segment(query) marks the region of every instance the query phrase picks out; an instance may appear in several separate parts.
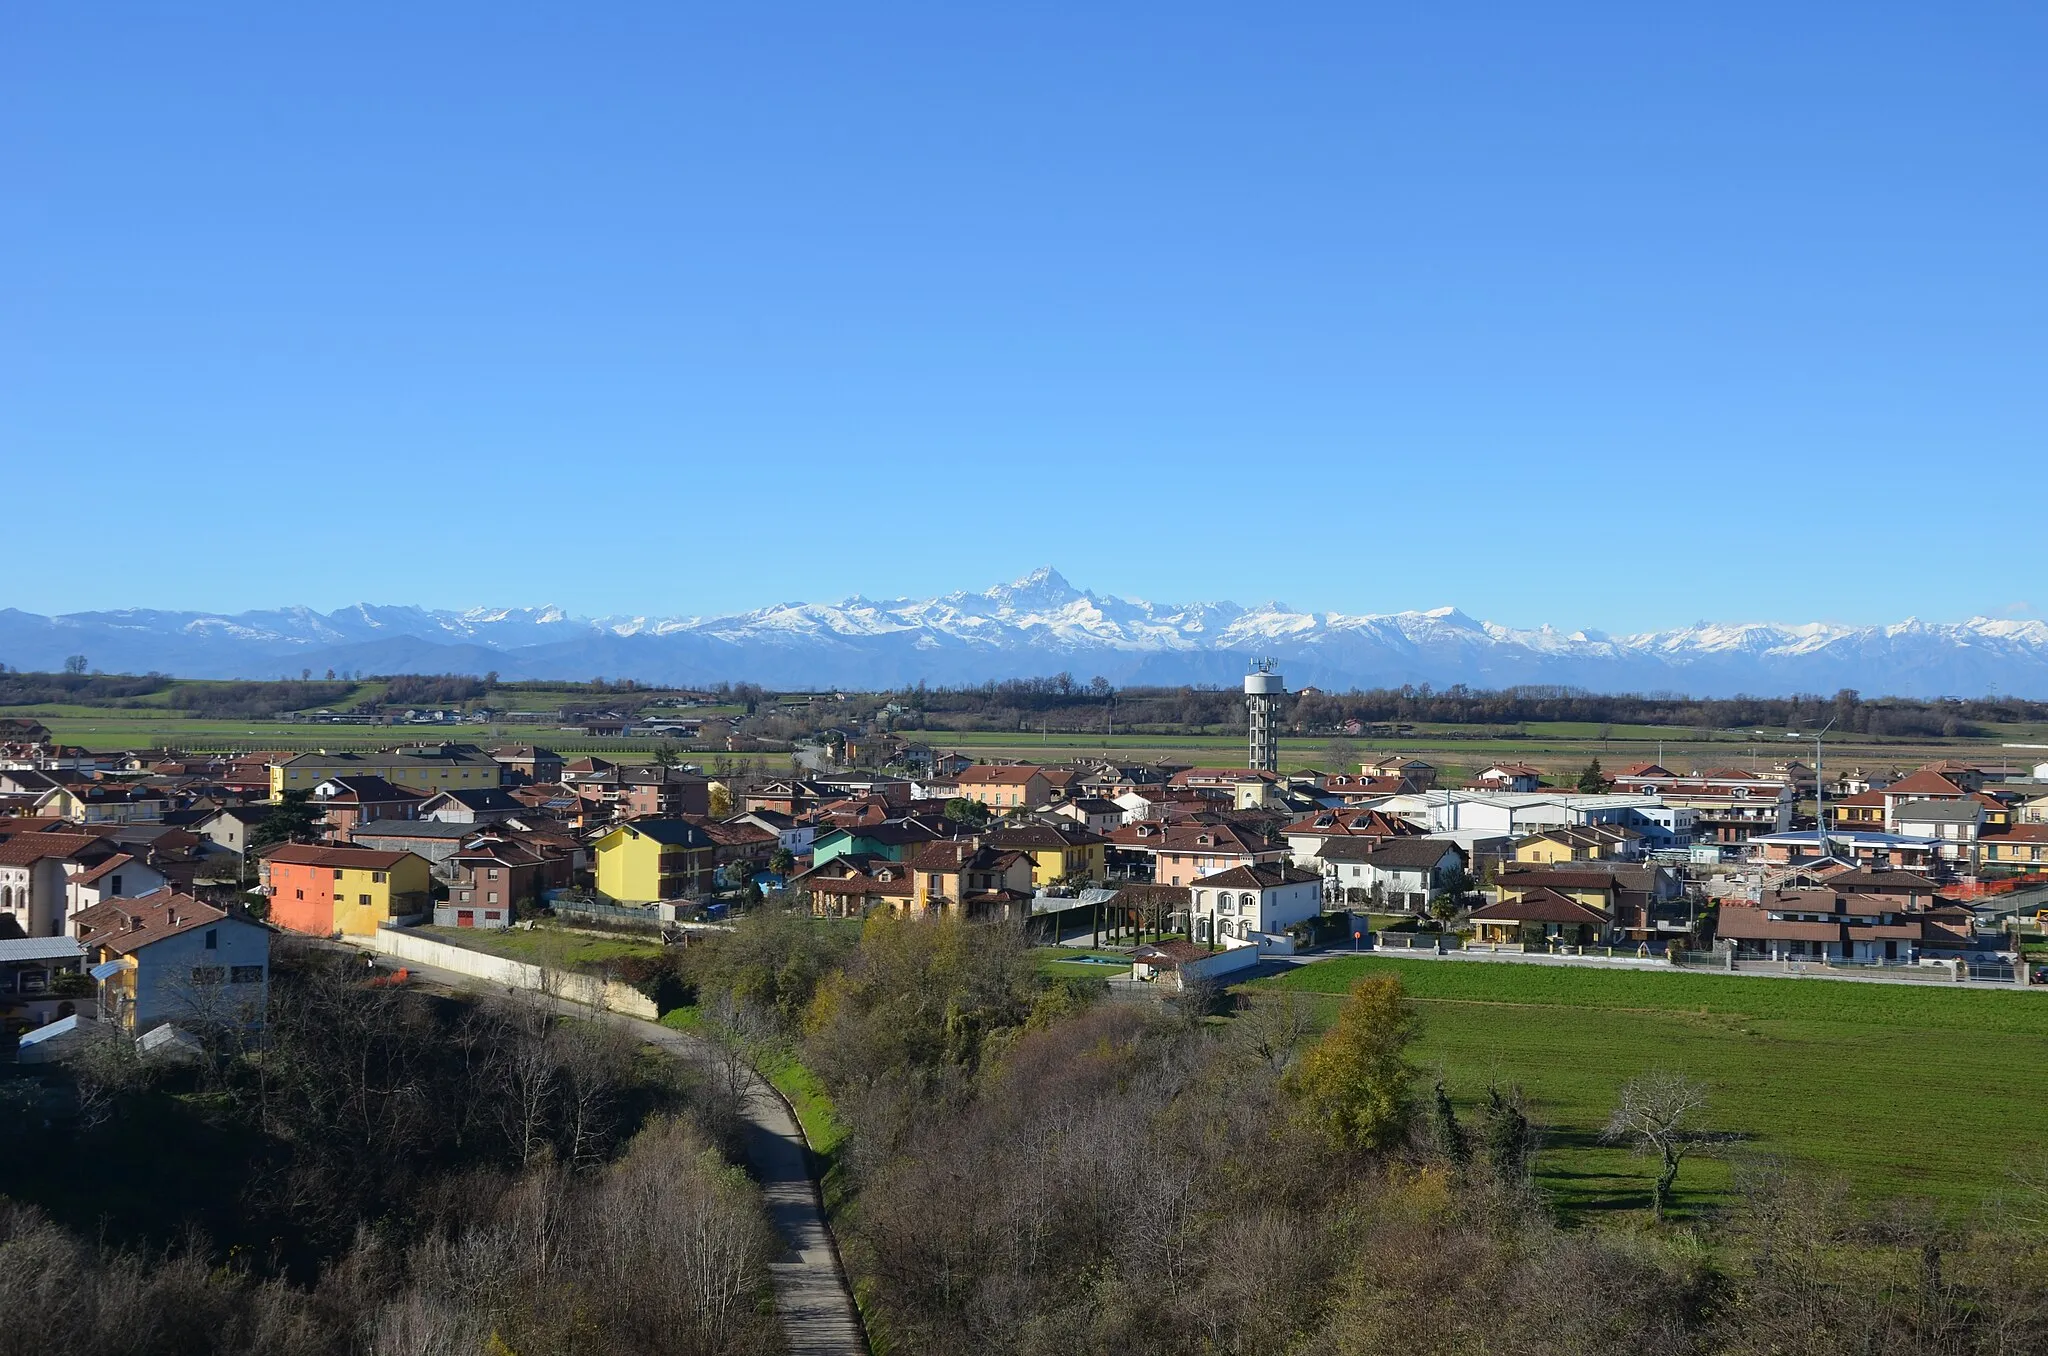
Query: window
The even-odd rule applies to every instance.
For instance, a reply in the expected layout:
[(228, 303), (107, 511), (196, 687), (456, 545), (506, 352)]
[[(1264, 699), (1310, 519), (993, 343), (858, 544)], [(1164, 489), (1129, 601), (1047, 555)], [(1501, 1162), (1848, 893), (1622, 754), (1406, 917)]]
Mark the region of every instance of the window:
[(204, 984), (217, 984), (225, 981), (227, 972), (223, 966), (198, 966), (191, 969), (191, 980), (195, 985)]
[(216, 928), (208, 928), (204, 935), (204, 950), (218, 950), (218, 933)]
[(244, 965), (231, 967), (229, 975), (229, 981), (236, 984), (261, 983), (264, 977), (264, 970), (262, 965)]
[(296, 899), (303, 900), (305, 896), (303, 889), (298, 889), (295, 892)]
[(333, 878), (338, 881), (343, 879), (345, 874), (344, 870), (338, 868), (333, 871)]
[(372, 872), (372, 882), (380, 884), (385, 883), (386, 875), (383, 871)]
[(499, 903), (499, 893), (495, 891), (487, 892), (486, 903)]
[(500, 873), (499, 868), (490, 868), (488, 871), (488, 879), (493, 880), (499, 879)]
[(497, 921), (502, 919), (502, 912), (498, 910), (487, 910), (485, 916), (487, 920)]
[(372, 897), (369, 893), (359, 894), (358, 900), (360, 905), (364, 906), (368, 906), (372, 904)]

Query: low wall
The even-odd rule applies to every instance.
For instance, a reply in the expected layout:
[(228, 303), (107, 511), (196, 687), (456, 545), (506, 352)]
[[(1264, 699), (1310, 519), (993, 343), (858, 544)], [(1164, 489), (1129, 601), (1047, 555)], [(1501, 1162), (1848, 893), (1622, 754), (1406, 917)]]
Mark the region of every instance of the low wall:
[(380, 953), (515, 988), (549, 993), (572, 1002), (650, 1020), (658, 1019), (659, 1011), (652, 999), (626, 984), (564, 969), (543, 973), (540, 966), (430, 939), (401, 929), (382, 928), (363, 941)]

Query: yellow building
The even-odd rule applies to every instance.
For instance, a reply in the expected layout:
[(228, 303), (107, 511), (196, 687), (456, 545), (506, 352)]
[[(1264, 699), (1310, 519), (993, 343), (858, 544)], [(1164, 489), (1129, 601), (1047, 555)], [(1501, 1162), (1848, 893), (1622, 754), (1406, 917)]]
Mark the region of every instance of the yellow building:
[(430, 794), (446, 790), (501, 786), (505, 767), (476, 745), (443, 743), (400, 747), (371, 753), (318, 751), (296, 755), (270, 764), (270, 796), (275, 801), (287, 791), (309, 791), (331, 777), (374, 776), (404, 788)]
[(683, 820), (643, 819), (620, 825), (595, 841), (597, 887), (600, 894), (624, 903), (645, 903), (690, 898), (714, 888), (715, 844), (700, 828)]
[(1601, 825), (1579, 827), (1565, 827), (1538, 834), (1519, 842), (1514, 849), (1514, 860), (1521, 863), (1543, 865), (1589, 860), (1628, 859), (1641, 836), (1634, 831)]
[(382, 922), (430, 914), (432, 907), (431, 866), (426, 859), (409, 852), (308, 844), (287, 844), (265, 855), (263, 868), (270, 899), (269, 921), (278, 927), (313, 936), (373, 936)]
[(1054, 825), (1039, 823), (997, 830), (984, 836), (983, 841), (989, 846), (1000, 850), (1020, 852), (1028, 856), (1032, 862), (1031, 885), (1039, 888), (1080, 875), (1089, 884), (1099, 884), (1106, 879), (1106, 840), (1076, 825)]
[(1979, 840), (1982, 865), (2011, 871), (2016, 874), (2033, 875), (2048, 873), (2048, 824), (2027, 823), (2015, 825), (1983, 834)]

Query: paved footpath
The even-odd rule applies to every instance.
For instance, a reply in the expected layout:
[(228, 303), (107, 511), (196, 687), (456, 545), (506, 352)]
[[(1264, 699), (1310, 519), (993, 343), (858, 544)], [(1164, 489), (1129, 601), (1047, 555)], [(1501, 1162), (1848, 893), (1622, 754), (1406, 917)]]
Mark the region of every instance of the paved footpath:
[[(770, 1219), (785, 1244), (784, 1254), (770, 1265), (777, 1309), (791, 1356), (868, 1356), (869, 1350), (810, 1168), (809, 1149), (789, 1104), (764, 1080), (754, 1075), (743, 1113), (748, 1123), (746, 1152), (749, 1166), (760, 1184)], [(699, 1037), (638, 1018), (607, 1012), (598, 1016), (679, 1057), (699, 1061), (707, 1055), (706, 1043)], [(506, 987), (428, 965), (407, 961), (401, 963), (415, 975), (454, 992), (485, 992)], [(594, 1015), (590, 1008), (553, 998), (551, 1003), (566, 1014), (589, 1019)]]

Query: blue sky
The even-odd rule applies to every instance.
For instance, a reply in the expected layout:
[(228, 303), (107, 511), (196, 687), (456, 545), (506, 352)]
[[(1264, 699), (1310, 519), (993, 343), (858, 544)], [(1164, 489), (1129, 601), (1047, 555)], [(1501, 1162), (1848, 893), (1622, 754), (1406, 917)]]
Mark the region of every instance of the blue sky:
[(1502, 622), (1631, 629), (1715, 618), (1866, 621), (2048, 611), (2039, 571), (2000, 544), (2039, 545), (2048, 429), (2048, 10), (2038, 5), (1042, 5), (87, 5), (23, 2), (0, 14), (0, 445), (12, 498), (3, 604), (32, 609), (555, 602), (582, 612), (707, 613), (781, 600), (977, 589), (1047, 561), (1098, 591), (1361, 611), (1452, 604)]

